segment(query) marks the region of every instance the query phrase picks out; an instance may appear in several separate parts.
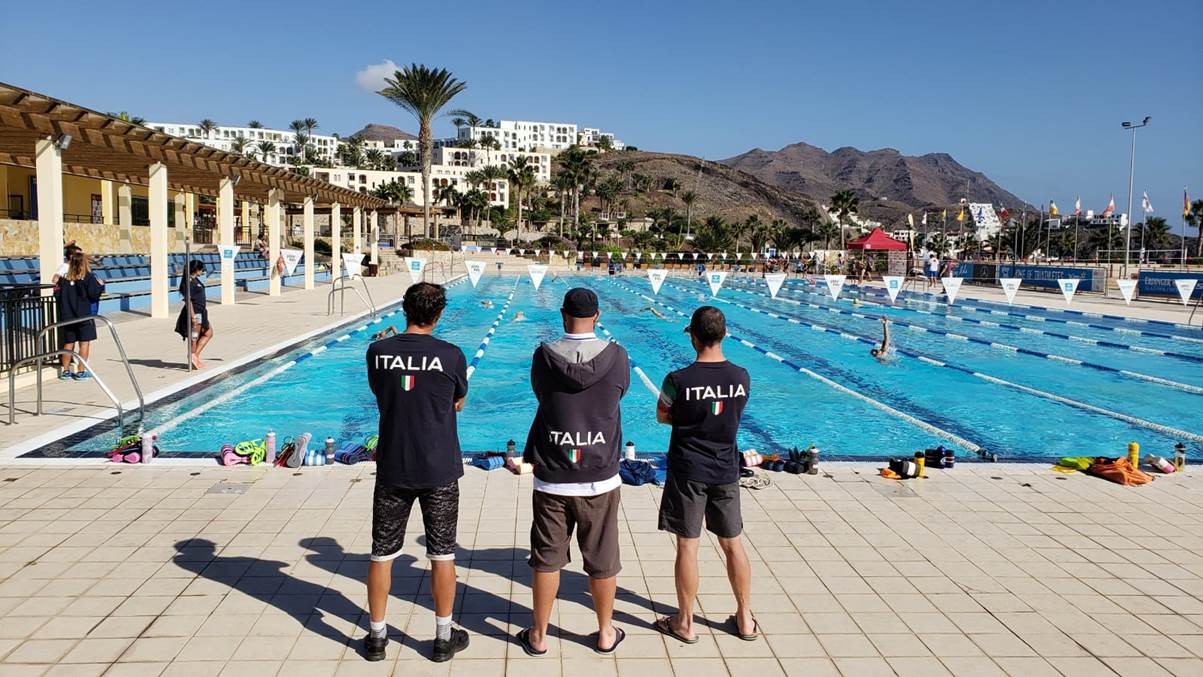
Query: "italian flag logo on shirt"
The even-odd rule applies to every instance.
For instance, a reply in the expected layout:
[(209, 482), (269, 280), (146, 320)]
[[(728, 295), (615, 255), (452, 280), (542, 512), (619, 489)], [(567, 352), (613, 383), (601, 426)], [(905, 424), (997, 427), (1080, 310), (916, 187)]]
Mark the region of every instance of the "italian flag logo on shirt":
[(713, 415), (717, 415), (721, 414), (724, 410), (724, 403), (721, 401), (715, 401), (711, 403), (711, 412)]
[(415, 383), (415, 377), (412, 375), (403, 375), (401, 378), (401, 387), (403, 391), (412, 391), (414, 387)]
[(568, 451), (568, 458), (570, 462), (574, 464), (579, 463), (581, 456), (581, 448), (575, 448)]

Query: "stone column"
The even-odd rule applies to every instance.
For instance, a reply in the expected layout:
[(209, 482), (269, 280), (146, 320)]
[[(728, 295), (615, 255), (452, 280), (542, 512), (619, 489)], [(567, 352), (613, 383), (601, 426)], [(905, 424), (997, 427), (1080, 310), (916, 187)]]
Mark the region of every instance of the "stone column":
[(149, 199), (151, 290), (151, 317), (163, 319), (169, 317), (168, 248), (167, 210), (168, 208), (167, 167), (161, 163), (154, 163), (149, 170)]
[(331, 268), (331, 281), (332, 283), (341, 276), (342, 263), (341, 236), (341, 205), (335, 201), (331, 206), (331, 213), (330, 217), (331, 229), (331, 249), (332, 253)]
[(255, 240), (255, 233), (251, 230), (250, 221), (250, 204), (248, 200), (242, 198), (241, 203), (241, 222), (242, 232), (244, 237), (242, 239), (249, 243), (253, 244)]
[(353, 208), (353, 216), (352, 220), (353, 230), (353, 251), (357, 256), (361, 255), (362, 247), (362, 208), (357, 206)]
[(177, 244), (182, 242), (187, 228), (187, 203), (186, 194), (177, 192), (174, 197), (173, 203), (174, 207), (174, 226), (171, 230), (171, 235), (169, 239), (169, 251), (176, 249)]
[(101, 207), (101, 213), (102, 223), (109, 226), (114, 225), (113, 183), (109, 180), (100, 180)]
[(305, 196), (303, 203), (303, 236), (304, 262), (305, 268), (303, 277), (304, 281), (304, 289), (314, 289), (314, 275), (316, 267), (314, 244), (315, 227), (314, 220), (314, 201), (312, 196)]
[[(234, 242), (234, 182), (228, 178), (223, 178), (219, 181), (218, 196), (218, 220), (219, 244), (223, 246), (232, 246)], [(223, 254), (220, 261), (221, 271), (221, 304), (230, 306), (236, 302), (235, 295), (234, 274), (235, 270), (234, 259), (226, 259)]]
[(123, 183), (118, 188), (118, 220), (119, 230), (118, 253), (125, 254), (134, 254), (132, 243), (132, 189), (128, 183)]
[(40, 280), (41, 284), (52, 284), (54, 276), (63, 262), (64, 233), (63, 218), (62, 167), (62, 152), (53, 139), (46, 138), (36, 142), (35, 147), (39, 236)]
[(267, 236), (269, 279), (269, 296), (279, 296), (281, 292), (281, 278), (276, 265), (281, 256), (281, 206), (282, 192), (278, 189), (273, 189), (268, 192), (265, 217), (267, 224)]
[(379, 237), (378, 216), (377, 210), (373, 210), (370, 214), (370, 227), (369, 231), (370, 249), (371, 254), (370, 261), (373, 265), (379, 263), (378, 241)]

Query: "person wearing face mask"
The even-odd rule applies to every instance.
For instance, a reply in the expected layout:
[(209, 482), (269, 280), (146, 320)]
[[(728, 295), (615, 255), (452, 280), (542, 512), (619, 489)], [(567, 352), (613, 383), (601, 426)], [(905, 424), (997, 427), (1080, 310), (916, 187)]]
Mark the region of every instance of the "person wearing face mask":
[[(205, 266), (202, 261), (193, 260), (189, 262), (187, 275), (181, 278), (179, 291), (184, 301), (184, 305), (177, 320), (175, 331), (187, 341), (189, 331), (195, 332), (196, 336), (189, 359), (195, 369), (202, 369), (205, 365), (200, 358), (201, 353), (213, 336), (213, 332), (206, 307)], [(191, 303), (191, 317), (189, 317), (189, 299)]]

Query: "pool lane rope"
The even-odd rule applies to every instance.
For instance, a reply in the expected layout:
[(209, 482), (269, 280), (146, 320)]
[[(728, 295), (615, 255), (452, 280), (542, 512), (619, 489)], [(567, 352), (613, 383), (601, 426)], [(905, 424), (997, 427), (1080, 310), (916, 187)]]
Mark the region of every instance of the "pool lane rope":
[[(1195, 394), (1203, 394), (1203, 387), (1180, 382), (1165, 378), (1078, 359), (1053, 353), (1047, 353), (999, 342), (908, 322), (904, 320), (891, 320), (892, 324), (918, 332), (935, 334), (949, 339), (974, 343), (1002, 350), (1118, 375), (1132, 379), (1169, 387)], [(834, 313), (871, 321), (876, 319), (866, 314), (782, 297), (779, 292), (778, 298), (786, 302)], [(742, 285), (729, 285), (732, 290), (756, 296), (765, 297), (765, 295)], [(790, 321), (790, 317), (780, 318)]]
[[(971, 313), (980, 313), (1016, 317), (1032, 321), (1062, 324), (1124, 334), (1192, 343), (1203, 343), (1203, 338), (1174, 334), (1169, 334), (1125, 327), (1120, 327), (1019, 312), (1014, 311), (1015, 307), (1046, 310), (1054, 313), (1075, 314), (1084, 317), (1109, 319), (1126, 322), (1146, 324), (1162, 324), (1176, 328), (1199, 329), (1193, 326), (1139, 318), (1132, 318), (1049, 307), (1045, 308), (1024, 305), (1008, 306), (1000, 303), (967, 298), (958, 302), (955, 307)], [(952, 307), (938, 296), (929, 292), (911, 292), (900, 293), (899, 298), (906, 303), (922, 303)], [(889, 296), (885, 291), (862, 285), (849, 284), (844, 288), (857, 290), (864, 294), (872, 294), (880, 298)], [(998, 305), (1006, 310), (996, 310), (990, 305)], [(933, 312), (907, 308), (916, 312), (932, 313)], [(914, 297), (919, 295), (928, 296), (928, 299)]]
[[(728, 337), (768, 358), (820, 382), (842, 393), (853, 397), (875, 408), (914, 426), (924, 431), (975, 453), (982, 451), (981, 446), (952, 433), (865, 395), (772, 352), (760, 347), (749, 341), (728, 332)], [(654, 304), (659, 305), (681, 317), (687, 318), (687, 315), (664, 302), (657, 300), (621, 283), (614, 283)]]
[(466, 372), (466, 379), (470, 380), (474, 374), (478, 366), (486, 353), (490, 343), (508, 310), (515, 295), (517, 284), (515, 284), (515, 288), (509, 293), (498, 314), (483, 338), (467, 367)]
[[(906, 348), (896, 347), (898, 353), (934, 366), (952, 369), (985, 381), (1086, 411), (1115, 419), (1167, 435), (1203, 443), (1203, 435), (1194, 433), (1149, 421), (1141, 418), (1067, 398), (1045, 391), (1015, 383), (956, 364), (944, 361)], [(849, 339), (872, 345), (879, 345), (878, 340), (820, 324), (807, 322), (725, 299), (714, 300), (788, 322), (820, 331), (833, 333)], [(691, 291), (680, 287), (674, 287), (688, 293)]]

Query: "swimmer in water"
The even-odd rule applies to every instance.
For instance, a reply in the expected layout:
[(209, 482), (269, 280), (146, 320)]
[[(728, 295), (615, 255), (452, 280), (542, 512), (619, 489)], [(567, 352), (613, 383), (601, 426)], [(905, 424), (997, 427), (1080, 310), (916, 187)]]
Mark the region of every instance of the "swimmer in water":
[(893, 351), (890, 334), (889, 321), (884, 315), (880, 318), (883, 329), (883, 335), (882, 342), (879, 348), (871, 349), (870, 354), (880, 362), (885, 363), (892, 357)]
[(526, 316), (522, 311), (518, 311), (515, 316), (513, 321), (515, 322), (522, 321), (526, 320)]
[(480, 303), (482, 308), (491, 309), (495, 306), (491, 300), (485, 300)]
[(395, 326), (390, 325), (390, 326), (383, 330), (376, 333), (372, 336), (372, 340), (375, 341), (391, 336), (397, 335), (398, 331)]
[(658, 318), (664, 320), (668, 321), (670, 319), (657, 309), (649, 306), (643, 310), (649, 311)]

